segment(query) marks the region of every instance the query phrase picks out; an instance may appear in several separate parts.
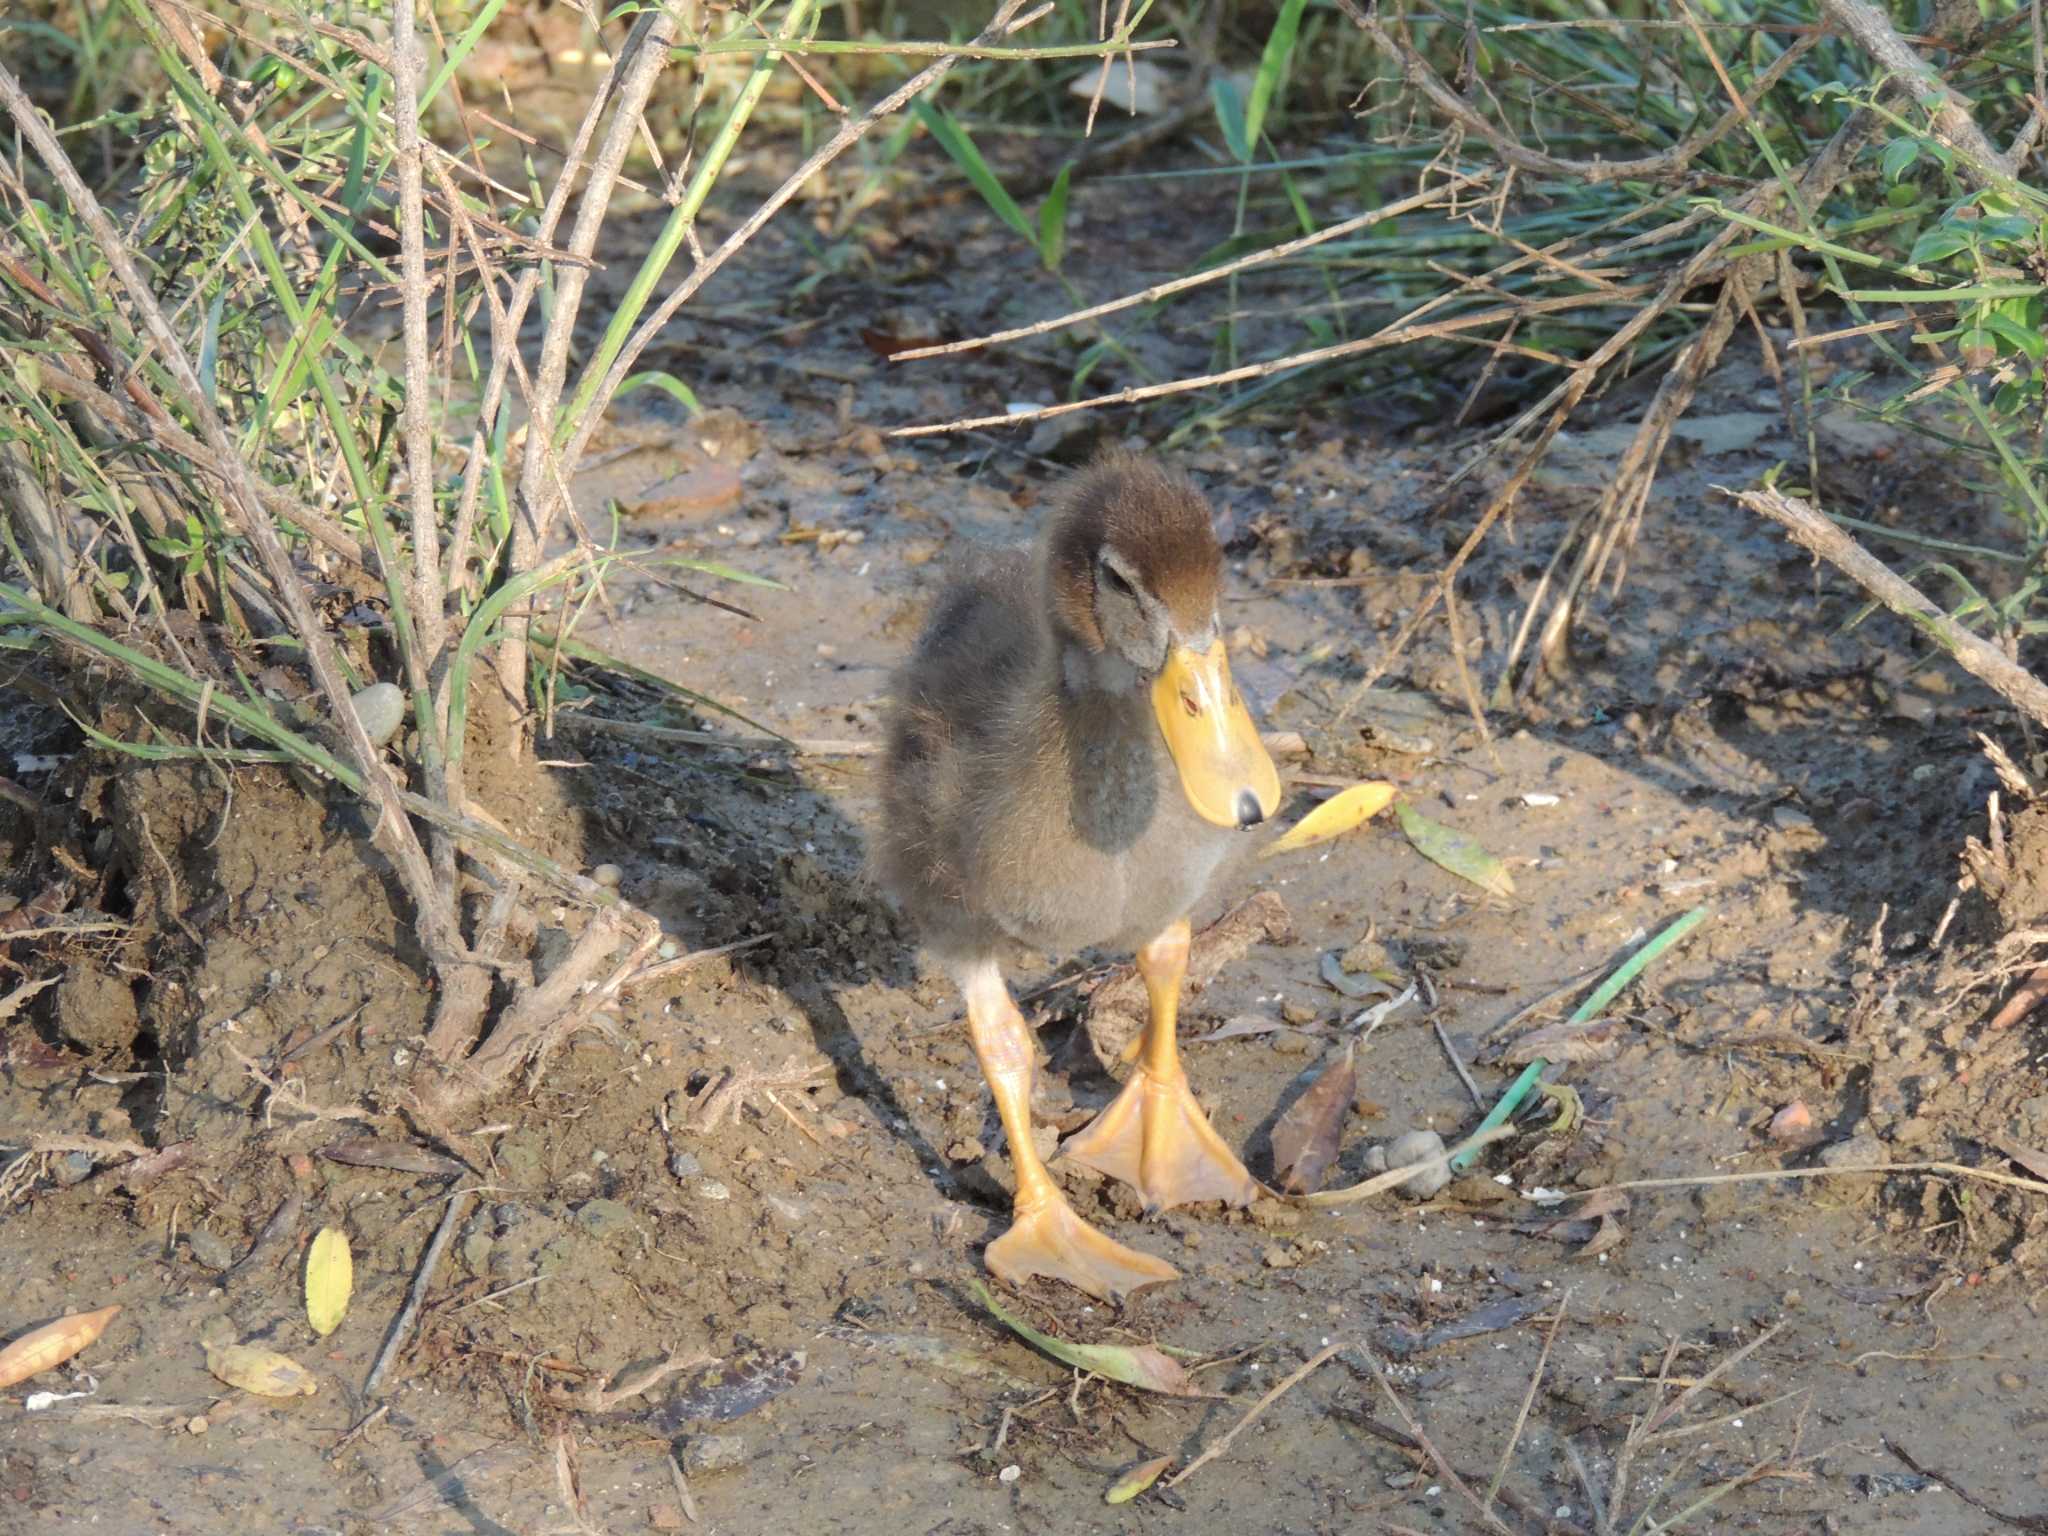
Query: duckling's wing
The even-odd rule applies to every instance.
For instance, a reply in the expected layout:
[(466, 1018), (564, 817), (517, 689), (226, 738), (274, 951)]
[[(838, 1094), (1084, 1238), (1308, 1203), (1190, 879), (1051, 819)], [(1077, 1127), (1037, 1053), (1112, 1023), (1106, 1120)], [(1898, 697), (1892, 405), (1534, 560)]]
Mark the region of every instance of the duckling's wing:
[(971, 952), (996, 938), (978, 933), (979, 921), (966, 910), (970, 842), (980, 831), (977, 766), (1005, 753), (1047, 641), (1032, 600), (1038, 588), (1029, 547), (976, 551), (963, 561), (935, 604), (919, 643), (896, 678), (882, 773), (882, 825), (875, 849), (876, 874), (936, 952)]

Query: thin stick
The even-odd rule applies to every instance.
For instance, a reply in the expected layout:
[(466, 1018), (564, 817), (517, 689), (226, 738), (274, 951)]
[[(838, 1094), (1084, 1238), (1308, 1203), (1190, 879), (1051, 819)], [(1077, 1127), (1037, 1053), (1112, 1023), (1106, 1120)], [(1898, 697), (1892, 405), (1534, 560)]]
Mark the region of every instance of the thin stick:
[(1718, 486), (1714, 489), (1783, 526), (1796, 542), (1848, 575), (1888, 610), (1911, 623), (1960, 665), (2041, 725), (2048, 728), (2048, 685), (1948, 617), (1914, 586), (1898, 576), (1809, 503), (1774, 488), (1736, 492)]
[(595, 716), (566, 713), (558, 717), (559, 726), (658, 742), (717, 747), (752, 752), (822, 757), (878, 756), (884, 748), (877, 742), (840, 738), (800, 738), (729, 736), (718, 733), (656, 726)]
[(1544, 1340), (1537, 1364), (1531, 1377), (1509, 1440), (1504, 1447), (1500, 1460), (1486, 1491), (1481, 1513), (1490, 1512), (1511, 1463), (1513, 1452), (1527, 1421), (1553, 1345), (1567, 1310), (1570, 1294), (1568, 1288), (1560, 1299), (1559, 1305)]
[(1501, 1519), (1492, 1513), (1488, 1503), (1482, 1503), (1444, 1455), (1430, 1440), (1421, 1426), (1395, 1391), (1383, 1368), (1369, 1346), (1360, 1342), (1358, 1349), (1379, 1386), (1425, 1454), (1435, 1466), (1439, 1476), (1474, 1508), (1488, 1529), (1511, 1536), (1509, 1529)]
[(391, 1328), (364, 1384), (362, 1396), (367, 1399), (375, 1395), (386, 1372), (402, 1346), (408, 1341), (429, 1286), (462, 1215), (468, 1206), (470, 1190), (461, 1190), (449, 1198), (443, 1217), (422, 1258), (407, 1299)]
[(1614, 293), (1572, 294), (1512, 303), (1445, 320), (1416, 324), (1396, 324), (1368, 336), (1232, 369), (1154, 384), (1025, 411), (891, 429), (885, 437), (904, 438), (1030, 423), (1114, 404), (1128, 404), (1261, 378), (1421, 340), (1441, 339), (1520, 317), (1610, 306), (1643, 296), (1648, 285), (1638, 285)]
[[(577, 464), (608, 404), (644, 350), (659, 336), (683, 305), (819, 172), (877, 126), (945, 77), (960, 60), (951, 53), (929, 65), (858, 118), (843, 122), (837, 131), (794, 171), (730, 236), (694, 266), (667, 298), (640, 322), (591, 392), (562, 455), (564, 464)], [(1004, 0), (974, 44), (1004, 35), (1024, 0)]]
[(1207, 284), (1247, 269), (1285, 259), (1302, 251), (1384, 221), (1440, 202), (1448, 195), (1485, 179), (1478, 174), (1462, 173), (1441, 184), (1368, 213), (1346, 219), (1314, 233), (1175, 280), (1165, 282), (1108, 302), (1070, 312), (1044, 321), (955, 342), (915, 348), (891, 354), (890, 363), (898, 363), (977, 350), (1067, 327)]
[(1164, 1486), (1171, 1489), (1194, 1474), (1199, 1468), (1222, 1454), (1242, 1431), (1261, 1416), (1272, 1404), (1329, 1360), (1348, 1346), (1348, 1341), (1341, 1340), (1325, 1347), (1271, 1389), (1234, 1425), (1200, 1454), (1188, 1466), (1165, 1481)]
[(1461, 1060), (1440, 1019), (1432, 1013), (1430, 1021), (1443, 1051), (1477, 1108), (1483, 1112), (1487, 1107), (1484, 1095)]
[(701, 1518), (686, 1476), (672, 1450), (668, 1462), (671, 1480), (681, 1511), (691, 1524), (701, 1524)]
[(1889, 1164), (1855, 1164), (1832, 1167), (1806, 1167), (1751, 1171), (1721, 1174), (1663, 1177), (1616, 1182), (1573, 1193), (1575, 1199), (1607, 1192), (1672, 1188), (1685, 1188), (1786, 1179), (1796, 1179), (1873, 1174), (1938, 1173), (2048, 1195), (2048, 1181), (2024, 1178), (1995, 1170), (1942, 1161), (1921, 1161)]
[(619, 990), (626, 991), (684, 972), (707, 960), (757, 947), (770, 941), (773, 936), (765, 934), (723, 945), (700, 949), (638, 970), (621, 981)]

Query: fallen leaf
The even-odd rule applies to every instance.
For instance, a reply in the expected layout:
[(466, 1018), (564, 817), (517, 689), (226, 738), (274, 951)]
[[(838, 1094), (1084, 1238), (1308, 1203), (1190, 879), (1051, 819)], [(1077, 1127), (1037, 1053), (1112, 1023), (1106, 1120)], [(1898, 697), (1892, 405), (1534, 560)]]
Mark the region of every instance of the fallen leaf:
[(1214, 1043), (1231, 1039), (1263, 1035), (1297, 1028), (1277, 1019), (1265, 1015), (1245, 1014), (1230, 1019), (1209, 1034), (1197, 1037), (1192, 1043)]
[(1348, 1045), (1342, 1058), (1324, 1068), (1312, 1085), (1279, 1117), (1270, 1133), (1276, 1169), (1283, 1190), (1291, 1194), (1307, 1194), (1319, 1189), (1339, 1150), (1343, 1127), (1355, 1094), (1356, 1082), (1352, 1049)]
[(227, 1384), (265, 1397), (290, 1397), (316, 1394), (317, 1382), (312, 1373), (287, 1356), (255, 1346), (234, 1345), (208, 1349), (205, 1362), (210, 1373)]
[(1550, 1308), (1557, 1300), (1553, 1293), (1536, 1292), (1531, 1294), (1505, 1297), (1484, 1305), (1458, 1319), (1420, 1333), (1398, 1325), (1391, 1326), (1381, 1335), (1381, 1343), (1388, 1353), (1403, 1360), (1448, 1343), (1484, 1335), (1514, 1326)]
[(75, 1356), (95, 1341), (122, 1307), (111, 1305), (96, 1311), (68, 1315), (30, 1331), (0, 1350), (0, 1388), (7, 1387), (54, 1367)]
[(29, 1001), (45, 989), (56, 984), (58, 977), (52, 976), (35, 981), (26, 982), (0, 999), (0, 1022), (4, 1022)]
[(1560, 1021), (1530, 1032), (1512, 1043), (1503, 1054), (1502, 1061), (1508, 1065), (1523, 1065), (1539, 1059), (1549, 1062), (1581, 1063), (1605, 1060), (1612, 1057), (1619, 1048), (1624, 1028), (1623, 1021), (1610, 1014), (1587, 1022)]
[(305, 1295), (308, 1320), (315, 1334), (323, 1338), (334, 1332), (345, 1316), (352, 1291), (352, 1256), (346, 1234), (338, 1228), (328, 1227), (317, 1233), (309, 1248), (305, 1278)]
[(1137, 1464), (1119, 1477), (1105, 1493), (1105, 1502), (1112, 1505), (1127, 1503), (1152, 1486), (1172, 1462), (1172, 1456), (1159, 1456)]
[(968, 1282), (976, 1297), (991, 1314), (1023, 1338), (1060, 1362), (1103, 1377), (1166, 1395), (1186, 1397), (1214, 1396), (1197, 1390), (1184, 1368), (1153, 1345), (1077, 1345), (1040, 1331), (1000, 1305), (979, 1280)]
[(2025, 1169), (2036, 1178), (2048, 1181), (2048, 1155), (2019, 1143), (1993, 1136), (1989, 1141), (2000, 1153)]
[(1411, 845), (1426, 858), (1459, 877), (1501, 897), (1511, 897), (1516, 893), (1511, 876), (1503, 863), (1469, 836), (1425, 817), (1403, 799), (1395, 803), (1396, 816)]
[(1320, 961), (1319, 972), (1322, 980), (1345, 997), (1354, 999), (1393, 996), (1398, 988), (1378, 970), (1368, 971), (1369, 983), (1355, 981), (1343, 967), (1342, 960), (1332, 951), (1325, 951)]
[(1367, 781), (1344, 789), (1310, 810), (1293, 827), (1263, 850), (1261, 857), (1269, 857), (1333, 839), (1357, 828), (1392, 803), (1397, 792), (1393, 784), (1382, 781)]
[(465, 1165), (454, 1158), (432, 1152), (408, 1142), (373, 1138), (352, 1138), (332, 1143), (320, 1149), (320, 1155), (329, 1160), (353, 1166), (378, 1167), (435, 1177), (457, 1177), (468, 1171)]
[(1597, 1231), (1573, 1256), (1580, 1258), (1593, 1258), (1616, 1247), (1625, 1240), (1627, 1233), (1623, 1225), (1610, 1214), (1603, 1213), (1600, 1217)]
[(797, 1384), (807, 1363), (807, 1352), (752, 1348), (729, 1358), (713, 1361), (692, 1377), (680, 1379), (672, 1393), (653, 1408), (652, 1419), (664, 1434), (672, 1436), (690, 1425), (707, 1422), (729, 1422), (756, 1411)]

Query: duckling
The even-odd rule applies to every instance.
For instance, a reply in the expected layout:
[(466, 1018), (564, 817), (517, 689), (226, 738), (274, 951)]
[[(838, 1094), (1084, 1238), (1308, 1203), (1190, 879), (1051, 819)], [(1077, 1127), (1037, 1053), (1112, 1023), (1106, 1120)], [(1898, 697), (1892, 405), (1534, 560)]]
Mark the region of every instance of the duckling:
[(1134, 950), (1150, 1005), (1135, 1071), (1116, 1100), (1060, 1150), (1063, 1157), (1134, 1185), (1151, 1212), (1206, 1200), (1248, 1205), (1260, 1187), (1210, 1125), (1189, 1089), (1176, 1044), (1177, 1011), (1190, 943), (1189, 913), (1239, 837), (1278, 809), (1279, 775), (1230, 676), (1218, 610), (1223, 566), (1207, 502), (1189, 479), (1149, 459), (1120, 453), (1099, 460), (1065, 487), (1035, 543), (979, 552), (939, 598), (919, 643), (896, 680), (883, 767), (876, 874), (964, 996), (973, 1048), (996, 1101), (1015, 1172), (1013, 1225), (985, 1251), (989, 1270), (1013, 1284), (1043, 1274), (1104, 1300), (1177, 1277), (1172, 1265), (1109, 1239), (1074, 1213), (1034, 1147), (1028, 1119), (1036, 1048), (1002, 974), (1021, 950), (1056, 955), (1094, 947)]

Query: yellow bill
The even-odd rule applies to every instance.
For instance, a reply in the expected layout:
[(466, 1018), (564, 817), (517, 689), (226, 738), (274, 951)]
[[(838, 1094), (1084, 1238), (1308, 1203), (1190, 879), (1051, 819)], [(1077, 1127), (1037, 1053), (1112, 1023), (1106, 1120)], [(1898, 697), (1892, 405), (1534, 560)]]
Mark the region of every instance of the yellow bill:
[(1220, 826), (1241, 828), (1254, 826), (1277, 811), (1281, 797), (1278, 773), (1231, 678), (1223, 643), (1219, 638), (1202, 654), (1175, 645), (1152, 689), (1155, 712), (1190, 806), (1205, 819)]

